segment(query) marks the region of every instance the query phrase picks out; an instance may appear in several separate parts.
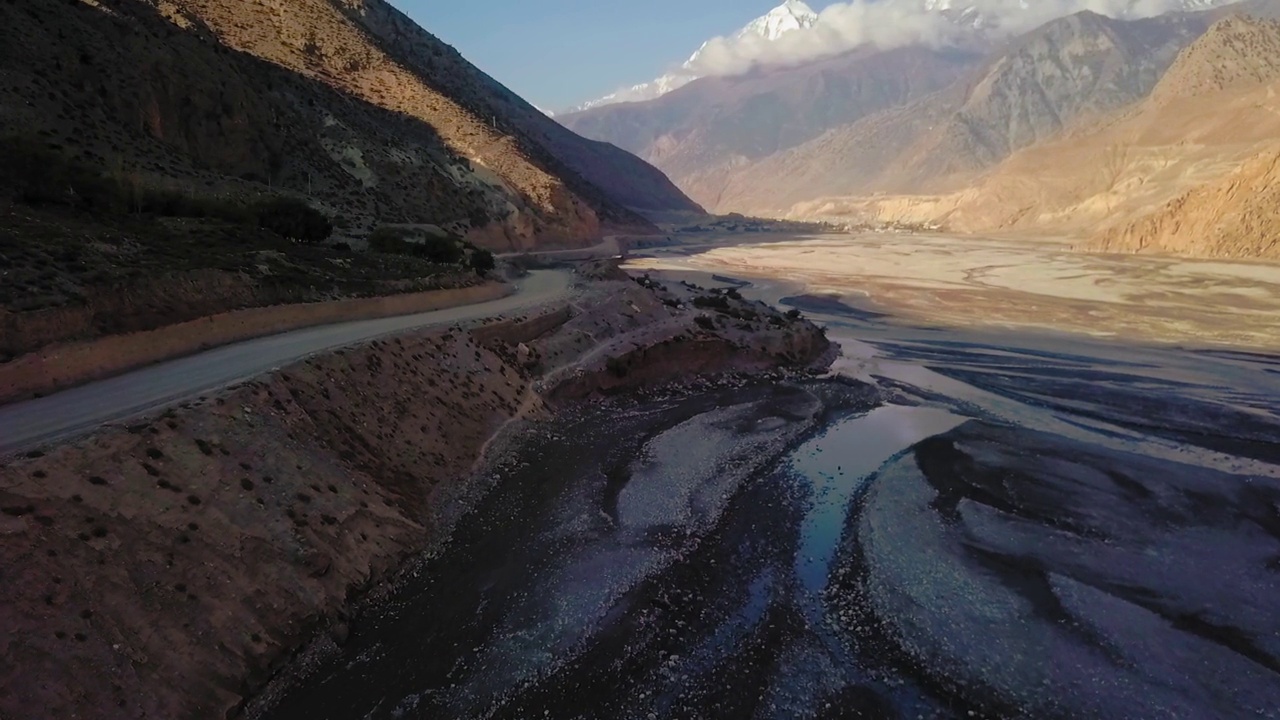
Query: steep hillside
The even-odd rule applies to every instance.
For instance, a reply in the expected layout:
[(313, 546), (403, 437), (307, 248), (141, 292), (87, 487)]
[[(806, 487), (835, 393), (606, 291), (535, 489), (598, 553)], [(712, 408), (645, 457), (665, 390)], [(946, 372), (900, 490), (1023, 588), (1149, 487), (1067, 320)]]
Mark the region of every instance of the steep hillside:
[[(365, 0), (358, 2), (336, 2), (347, 15), (378, 40), (386, 52), (410, 68), (432, 88), (454, 100), (476, 118), (509, 135), (546, 163), (559, 163), (569, 170), (563, 174), (577, 193), (582, 183), (572, 175), (576, 172), (618, 204), (641, 210), (667, 211), (671, 210), (700, 211), (658, 170), (608, 144), (589, 140), (574, 134), (471, 65), (452, 48), (439, 41), (385, 1)], [(375, 86), (369, 95), (380, 104), (395, 102)], [(438, 110), (433, 110), (425, 119), (438, 126)], [(582, 193), (590, 193), (593, 188), (581, 187)], [(463, 129), (464, 136), (475, 128)]]
[(381, 1), (326, 0), (231, 2), (227, 0), (87, 0), (69, 3), (0, 4), (0, 98), (0, 127), (8, 134), (20, 132), (102, 169), (195, 193), (237, 193), (269, 188), (303, 194), (356, 228), (382, 222), (428, 223), (456, 230), (495, 248), (524, 247), (538, 242), (581, 243), (599, 235), (603, 226), (647, 226), (630, 208), (697, 209), (656, 170), (622, 152), (568, 134)]
[[(837, 217), (888, 222), (939, 223), (958, 232), (1043, 231), (1091, 234), (1103, 232), (1100, 247), (1117, 250), (1160, 249), (1165, 251), (1242, 256), (1269, 246), (1265, 235), (1248, 239), (1248, 232), (1262, 232), (1265, 203), (1246, 213), (1242, 204), (1248, 197), (1234, 195), (1250, 177), (1266, 178), (1266, 169), (1242, 170), (1243, 175), (1223, 180), (1249, 160), (1264, 165), (1280, 134), (1280, 22), (1233, 16), (1223, 19), (1183, 52), (1148, 98), (1105, 118), (1069, 129), (1064, 135), (1016, 153), (963, 190), (935, 195), (832, 197), (797, 204), (791, 212), (802, 217)], [(1156, 212), (1150, 224), (1133, 221)], [(1192, 240), (1188, 233), (1203, 231), (1209, 234)]]
[(1050, 23), (1017, 40), (972, 81), (963, 103), (940, 131), (926, 140), (918, 154), (947, 157), (933, 168), (914, 157), (923, 175), (934, 169), (961, 171), (994, 164), (1016, 150), (1047, 139), (1075, 121), (1113, 111), (1147, 95), (1181, 50), (1205, 31), (1210, 23), (1205, 16), (1171, 16), (1124, 22), (1085, 11)]
[[(1205, 31), (1210, 20), (1202, 15), (1180, 15), (1125, 22), (1086, 12), (1052, 22), (1016, 40), (952, 86), (904, 106), (894, 107), (830, 130), (815, 139), (751, 165), (737, 167), (714, 204), (715, 209), (762, 213), (786, 213), (794, 204), (823, 197), (872, 192), (915, 193), (954, 189), (970, 183), (976, 174), (1018, 150), (1052, 138), (1070, 125), (1101, 116), (1147, 96), (1181, 49)], [(685, 187), (696, 196), (697, 188)]]
[[(702, 204), (721, 208), (733, 207), (720, 201), (728, 182), (753, 164), (820, 136), (830, 128), (845, 125), (887, 109), (906, 104), (952, 84), (981, 58), (971, 53), (910, 47), (884, 51), (868, 48), (796, 68), (764, 70), (738, 77), (704, 78), (650, 102), (615, 104), (557, 118), (566, 126), (582, 134), (629, 149), (666, 171), (678, 185)], [(766, 195), (790, 184), (790, 177), (775, 178), (760, 191)]]
[(1258, 155), (1226, 178), (1196, 188), (1175, 199), (1154, 213), (1103, 233), (1081, 247), (1091, 251), (1132, 253), (1149, 252), (1208, 257), (1280, 259), (1280, 149), (1274, 149)]
[(1218, 22), (1197, 42), (1185, 50), (1151, 95), (1154, 103), (1167, 103), (1179, 98), (1206, 94), (1268, 82), (1280, 76), (1280, 37), (1276, 21), (1236, 15)]

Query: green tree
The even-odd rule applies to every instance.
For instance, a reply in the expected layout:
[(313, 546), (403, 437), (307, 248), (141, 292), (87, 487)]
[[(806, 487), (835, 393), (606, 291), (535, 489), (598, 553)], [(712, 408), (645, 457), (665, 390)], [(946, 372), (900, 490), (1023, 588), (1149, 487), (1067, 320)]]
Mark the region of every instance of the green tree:
[(462, 264), (467, 258), (459, 238), (452, 235), (431, 235), (421, 236), (411, 229), (386, 226), (380, 226), (371, 233), (368, 239), (370, 249), (381, 253), (405, 255), (422, 258), (437, 264)]
[(277, 233), (282, 236), (307, 243), (317, 243), (327, 239), (333, 232), (333, 223), (328, 216), (299, 199), (284, 197), (278, 197), (262, 201), (255, 207), (258, 227)]
[(472, 252), (470, 259), (470, 267), (479, 276), (484, 277), (496, 267), (496, 262), (493, 253), (485, 249), (477, 249)]

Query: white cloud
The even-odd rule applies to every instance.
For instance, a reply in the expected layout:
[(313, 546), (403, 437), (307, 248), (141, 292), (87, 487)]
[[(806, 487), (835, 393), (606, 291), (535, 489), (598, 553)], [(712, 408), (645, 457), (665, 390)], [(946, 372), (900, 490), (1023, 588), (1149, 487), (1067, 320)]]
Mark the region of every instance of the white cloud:
[(741, 74), (758, 65), (791, 65), (845, 52), (870, 43), (882, 48), (919, 44), (936, 47), (956, 45), (973, 36), (972, 29), (951, 20), (929, 6), (976, 7), (985, 20), (984, 30), (995, 35), (1007, 35), (1025, 32), (1054, 19), (1085, 10), (1114, 17), (1148, 17), (1183, 9), (1190, 5), (1211, 3), (1192, 0), (973, 0), (969, 2), (955, 2), (919, 0), (853, 0), (830, 6), (820, 13), (818, 22), (811, 28), (796, 30), (772, 41), (756, 36), (736, 38), (718, 37), (707, 43), (684, 71), (697, 76)]

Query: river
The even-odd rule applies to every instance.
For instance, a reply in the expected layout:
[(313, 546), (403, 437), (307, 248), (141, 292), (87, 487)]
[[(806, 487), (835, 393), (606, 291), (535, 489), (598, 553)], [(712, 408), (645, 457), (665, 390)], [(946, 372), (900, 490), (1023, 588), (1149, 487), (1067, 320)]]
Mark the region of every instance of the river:
[(743, 295), (797, 307), (826, 326), (845, 351), (828, 379), (710, 386), (668, 396), (612, 399), (579, 407), (531, 430), (492, 458), (486, 472), (493, 488), (460, 526), (450, 544), (387, 602), (355, 619), (346, 645), (265, 716), (279, 718), (1277, 717), (1280, 712), (1280, 294), (1280, 267), (1078, 255), (1054, 244), (900, 236), (821, 237), (721, 246), (633, 261), (633, 269), (742, 285)]

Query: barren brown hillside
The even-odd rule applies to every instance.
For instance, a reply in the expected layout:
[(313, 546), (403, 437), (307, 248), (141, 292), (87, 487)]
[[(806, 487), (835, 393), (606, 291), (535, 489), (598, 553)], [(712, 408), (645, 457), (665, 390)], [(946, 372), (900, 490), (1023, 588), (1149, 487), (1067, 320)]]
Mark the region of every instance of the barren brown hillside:
[(0, 5), (0, 98), (0, 125), (7, 133), (22, 132), (104, 170), (135, 174), (200, 193), (272, 188), (304, 194), (357, 228), (377, 222), (417, 222), (453, 228), (499, 249), (539, 242), (584, 242), (599, 235), (602, 225), (644, 227), (647, 222), (627, 208), (696, 209), (662, 174), (626, 153), (578, 138), (554, 124), (384, 3), (329, 0), (101, 0), (67, 3), (11, 3)]
[(1186, 49), (1162, 79), (1152, 96), (1153, 102), (1167, 102), (1179, 97), (1187, 97), (1264, 83), (1280, 77), (1280, 21), (1235, 15), (1216, 23), (1200, 40)]
[(1152, 214), (1102, 234), (1083, 246), (1084, 249), (1106, 252), (1151, 252), (1210, 257), (1248, 258), (1280, 258), (1280, 149), (1274, 149), (1256, 156), (1236, 172), (1220, 180), (1191, 190)]
[(659, 169), (637, 160), (633, 155), (610, 144), (587, 139), (573, 133), (471, 65), (451, 47), (443, 44), (389, 4), (380, 0), (349, 0), (340, 4), (350, 18), (369, 31), (389, 54), (411, 68), (435, 90), (452, 98), (473, 116), (482, 120), (488, 118), (494, 126), (516, 138), (538, 158), (564, 166), (602, 190), (618, 204), (644, 211), (701, 211)]
[[(844, 196), (830, 196), (794, 205), (790, 212), (797, 216), (943, 224), (953, 230), (970, 232), (1017, 231), (1091, 233), (1112, 227), (1122, 227), (1192, 189), (1234, 172), (1246, 160), (1269, 149), (1280, 136), (1280, 23), (1243, 17), (1231, 17), (1220, 21), (1180, 55), (1147, 99), (1109, 116), (1072, 126), (1056, 138), (1019, 151), (967, 187), (951, 193)], [(1189, 252), (1238, 254), (1224, 245), (1205, 246)]]
[[(874, 192), (911, 193), (947, 191), (966, 186), (980, 173), (1018, 150), (1053, 138), (1065, 128), (1107, 114), (1147, 95), (1180, 50), (1206, 30), (1210, 21), (1206, 15), (1175, 15), (1136, 21), (1121, 21), (1086, 12), (1053, 21), (1009, 43), (976, 69), (946, 89), (831, 129), (812, 140), (733, 170), (713, 204), (716, 209), (763, 213), (786, 212), (792, 205), (817, 198)], [(695, 186), (684, 187), (705, 202)]]
[[(706, 77), (651, 102), (615, 104), (557, 118), (574, 131), (629, 149), (669, 173), (686, 192), (706, 206), (733, 207), (722, 200), (739, 174), (759, 163), (820, 136), (830, 128), (845, 125), (887, 109), (902, 106), (952, 84), (983, 59), (980, 53), (954, 50), (943, 51), (920, 47), (903, 47), (886, 50), (866, 46), (850, 53), (794, 68), (763, 68), (739, 77)], [(765, 197), (787, 189), (796, 178), (785, 174), (755, 188)]]

